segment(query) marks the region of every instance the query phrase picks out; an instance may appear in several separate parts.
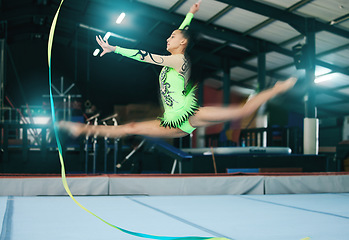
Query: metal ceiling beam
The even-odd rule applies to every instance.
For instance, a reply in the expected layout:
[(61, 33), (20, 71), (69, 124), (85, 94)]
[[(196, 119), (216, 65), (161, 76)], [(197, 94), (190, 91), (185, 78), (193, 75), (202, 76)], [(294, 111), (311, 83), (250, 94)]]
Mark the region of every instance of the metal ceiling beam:
[[(326, 62), (318, 59), (316, 59), (316, 64), (323, 67), (330, 69), (334, 72), (343, 73), (341, 74), (349, 75), (349, 69), (347, 68), (342, 68)], [(348, 44), (317, 54), (316, 58), (335, 52), (346, 49), (349, 45), (349, 44)], [(271, 70), (267, 71), (267, 75), (270, 75), (278, 71), (285, 69), (294, 65), (293, 63), (290, 63)], [(242, 82), (246, 82), (251, 80), (257, 77), (257, 75), (255, 75), (248, 78), (241, 80)], [(292, 57), (292, 55), (289, 56)]]
[[(170, 13), (171, 13), (178, 9), (186, 0), (179, 0), (167, 11)], [(160, 25), (162, 21), (157, 21), (153, 26), (147, 33), (148, 36), (154, 29)]]
[(300, 35), (294, 37), (284, 41), (285, 42), (282, 42), (278, 45), (283, 46), (284, 46), (294, 42), (299, 41), (303, 39), (304, 39), (304, 35), (300, 34)]
[[(296, 37), (291, 39), (287, 40), (286, 41), (281, 43), (277, 46), (274, 45), (269, 47), (270, 49), (274, 49), (273, 51), (277, 52), (282, 54), (293, 58), (293, 54), (292, 51), (289, 50), (281, 47), (281, 46), (289, 44), (289, 43), (294, 41), (299, 40), (304, 37), (303, 35), (300, 35)], [(251, 56), (246, 58), (242, 61), (248, 61), (256, 57), (257, 56)], [(299, 37), (301, 36), (301, 38)]]
[(348, 20), (349, 18), (349, 13), (346, 14), (335, 19), (330, 22), (331, 25), (336, 25), (340, 23)]
[(259, 30), (275, 21), (274, 19), (270, 18), (266, 20), (249, 29), (243, 33), (244, 36), (249, 35)]
[(297, 2), (288, 8), (286, 10), (290, 12), (292, 12), (297, 9), (298, 9), (312, 2), (313, 1), (315, 0), (302, 0), (298, 2)]
[(323, 52), (322, 52), (318, 54), (317, 55), (318, 58), (321, 57), (334, 53), (340, 51), (345, 50), (349, 48), (349, 44), (347, 44), (340, 46)]
[[(270, 77), (273, 77), (281, 79), (285, 79), (289, 77), (289, 76), (282, 75), (280, 74), (276, 74), (277, 71), (290, 67), (294, 65), (293, 63), (289, 63), (291, 64), (284, 65), (280, 67), (270, 70), (266, 71), (266, 75)], [(258, 76), (259, 75), (254, 75), (252, 76), (241, 80), (238, 82), (247, 82), (257, 78)]]
[(226, 7), (215, 15), (208, 20), (206, 22), (207, 25), (212, 23), (213, 22), (217, 20), (223, 16), (228, 12), (232, 10), (233, 8), (234, 10), (234, 7), (229, 5), (229, 6)]
[(186, 0), (179, 0), (167, 11), (171, 13), (172, 12), (173, 12), (179, 8)]
[[(345, 68), (338, 67), (334, 65), (320, 60), (316, 60), (316, 64), (330, 69), (334, 71), (335, 72), (341, 73), (347, 75), (349, 75), (349, 69)], [(294, 65), (293, 63), (290, 63), (271, 70), (267, 71), (267, 75), (276, 77), (275, 72), (285, 69)], [(242, 82), (247, 82), (257, 77), (257, 75), (256, 75), (240, 80)]]
[[(345, 86), (336, 87), (331, 90), (334, 90), (335, 91), (344, 89), (349, 88), (349, 85), (343, 85)], [(348, 95), (348, 97), (349, 97), (349, 96)]]
[(275, 7), (270, 6), (262, 3), (250, 0), (216, 0), (220, 2), (221, 2), (241, 8), (246, 10), (252, 12), (265, 16), (269, 17), (273, 19), (288, 23), (288, 24), (292, 23), (297, 29), (299, 31), (303, 30), (302, 29), (302, 25), (304, 25), (304, 17), (302, 17), (280, 9)]
[[(303, 86), (305, 87), (306, 92), (304, 97), (305, 111), (305, 118), (317, 118), (317, 115), (315, 101), (316, 95), (315, 88), (315, 83), (316, 57), (316, 50), (315, 21), (312, 17), (306, 20), (306, 46), (304, 54), (305, 60), (305, 74)], [(310, 135), (313, 136), (313, 134)]]
[(227, 42), (214, 49), (209, 52), (205, 53), (204, 53), (201, 55), (200, 55), (191, 62), (194, 64), (198, 62), (204, 58), (206, 58), (210, 56), (211, 56), (217, 52), (221, 50), (229, 45), (229, 42)]
[[(248, 35), (253, 33), (270, 24), (273, 22), (275, 22), (275, 19), (271, 18), (269, 18), (263, 22), (251, 28), (243, 33), (243, 35)], [(288, 8), (283, 11), (291, 12), (313, 1), (314, 0), (303, 0), (294, 4)]]
[(335, 72), (341, 73), (345, 75), (349, 75), (349, 69), (345, 68), (342, 68), (329, 63), (325, 62), (321, 60), (317, 59), (316, 61), (316, 65), (317, 65), (330, 69)]
[[(294, 27), (298, 31), (302, 33), (306, 33), (305, 24), (305, 19), (307, 18), (293, 13), (287, 12), (278, 8), (267, 5), (256, 1), (250, 0), (217, 0), (217, 1), (231, 5), (265, 16), (287, 23)], [(316, 31), (326, 30), (327, 31), (344, 37), (349, 38), (349, 31), (340, 28), (315, 20)]]
[(345, 94), (338, 92), (336, 92), (332, 89), (330, 89), (323, 87), (317, 85), (316, 87), (317, 91), (318, 92), (333, 96), (334, 97), (345, 100), (347, 103), (349, 100), (349, 96)]

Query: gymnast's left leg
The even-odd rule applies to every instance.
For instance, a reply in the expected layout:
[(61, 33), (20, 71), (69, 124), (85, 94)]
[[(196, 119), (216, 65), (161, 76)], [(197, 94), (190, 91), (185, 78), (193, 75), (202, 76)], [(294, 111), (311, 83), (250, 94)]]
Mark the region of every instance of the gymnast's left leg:
[(250, 115), (258, 109), (261, 105), (265, 103), (272, 98), (291, 89), (295, 84), (298, 79), (291, 77), (285, 81), (281, 81), (276, 83), (272, 88), (265, 90), (261, 92), (248, 101), (242, 106), (236, 107), (233, 106), (229, 107), (203, 107), (199, 109), (197, 113), (189, 118), (189, 121), (192, 127), (196, 128), (200, 127), (204, 127), (224, 122), (241, 119)]
[(59, 129), (66, 130), (74, 136), (77, 137), (81, 135), (98, 136), (104, 136), (112, 138), (120, 138), (125, 137), (131, 135), (139, 135), (151, 137), (172, 138), (177, 138), (186, 136), (188, 134), (177, 128), (165, 128), (160, 125), (160, 120), (153, 120), (149, 121), (139, 122), (134, 122), (123, 125), (114, 126), (92, 125), (88, 125), (80, 123), (69, 122), (61, 121), (59, 124)]

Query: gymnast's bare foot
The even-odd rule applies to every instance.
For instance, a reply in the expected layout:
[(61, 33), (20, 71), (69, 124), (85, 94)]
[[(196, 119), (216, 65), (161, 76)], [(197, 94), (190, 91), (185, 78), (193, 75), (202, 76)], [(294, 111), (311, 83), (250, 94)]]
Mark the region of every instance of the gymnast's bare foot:
[(293, 77), (290, 78), (284, 81), (279, 81), (274, 85), (273, 89), (275, 89), (278, 93), (282, 93), (287, 91), (293, 87), (296, 83), (297, 82), (297, 78)]
[(62, 130), (66, 131), (74, 137), (77, 137), (81, 135), (89, 133), (88, 132), (88, 125), (80, 123), (65, 121), (60, 121), (58, 125), (59, 129)]

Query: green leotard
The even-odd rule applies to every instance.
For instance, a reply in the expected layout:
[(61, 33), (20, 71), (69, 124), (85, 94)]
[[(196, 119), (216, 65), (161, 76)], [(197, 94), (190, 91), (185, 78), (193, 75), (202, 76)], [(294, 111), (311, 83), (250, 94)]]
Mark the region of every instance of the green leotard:
[[(139, 61), (146, 62), (163, 66), (159, 78), (160, 90), (162, 103), (164, 108), (164, 112), (163, 116), (159, 118), (161, 121), (161, 127), (178, 128), (187, 133), (192, 133), (195, 129), (189, 124), (189, 117), (195, 114), (199, 107), (195, 95), (196, 87), (186, 88), (190, 72), (190, 66), (185, 56), (181, 54), (164, 56), (154, 54), (141, 50), (124, 48), (117, 46), (115, 52), (122, 55)], [(179, 28), (181, 30), (188, 27), (193, 17), (193, 13), (188, 13)]]

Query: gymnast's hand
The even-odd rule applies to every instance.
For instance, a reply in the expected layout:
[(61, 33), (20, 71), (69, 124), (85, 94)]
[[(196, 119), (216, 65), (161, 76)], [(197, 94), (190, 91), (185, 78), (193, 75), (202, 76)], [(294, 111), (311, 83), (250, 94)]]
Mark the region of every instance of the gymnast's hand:
[(193, 4), (191, 8), (190, 9), (189, 13), (191, 13), (195, 14), (199, 9), (201, 2), (201, 0), (199, 0), (197, 3)]
[(104, 41), (100, 35), (98, 36), (96, 36), (96, 40), (99, 45), (100, 45), (103, 50), (104, 51), (100, 54), (100, 58), (101, 57), (107, 53), (114, 52), (116, 48), (117, 47), (109, 45), (108, 40)]

